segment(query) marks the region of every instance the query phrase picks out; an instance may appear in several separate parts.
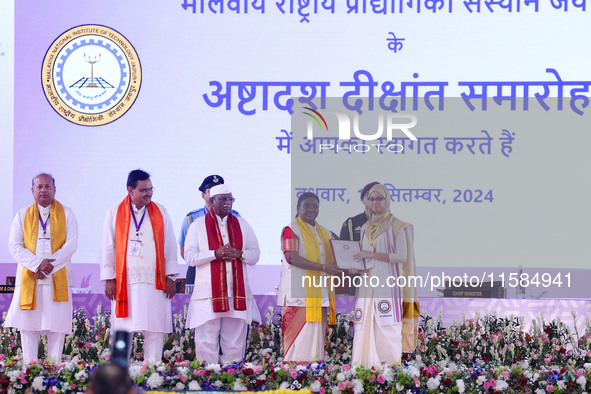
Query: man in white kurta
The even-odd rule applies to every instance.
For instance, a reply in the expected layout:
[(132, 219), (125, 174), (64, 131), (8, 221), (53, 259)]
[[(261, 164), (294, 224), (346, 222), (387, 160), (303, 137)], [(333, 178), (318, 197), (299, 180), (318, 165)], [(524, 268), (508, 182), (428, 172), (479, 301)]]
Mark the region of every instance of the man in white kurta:
[[(39, 335), (43, 333), (47, 335), (49, 356), (56, 362), (60, 362), (64, 343), (65, 335), (72, 333), (72, 300), (70, 286), (74, 285), (71, 264), (71, 258), (76, 250), (78, 230), (75, 215), (71, 209), (60, 204), (54, 199), (56, 189), (53, 177), (48, 174), (40, 174), (34, 178), (32, 190), (38, 214), (34, 219), (37, 223), (27, 223), (38, 227), (35, 246), (35, 253), (25, 247), (25, 225), (27, 212), (35, 208), (34, 206), (20, 210), (12, 223), (9, 240), (9, 251), (18, 263), (16, 278), (16, 289), (4, 325), (8, 327), (14, 327), (20, 330), (23, 353), (23, 362), (28, 363), (37, 359)], [(31, 271), (36, 279), (34, 309), (27, 310), (21, 308), (21, 285), (23, 274), (27, 270)], [(52, 233), (50, 213), (53, 204), (54, 220), (59, 220), (56, 211), (58, 206), (62, 208), (65, 215), (65, 242), (55, 253), (55, 229)], [(67, 301), (54, 301), (53, 274), (65, 268), (67, 278)], [(57, 223), (53, 222), (56, 228)]]
[[(164, 206), (151, 201), (153, 188), (148, 174), (140, 170), (135, 170), (130, 173), (128, 180), (128, 197), (121, 203), (114, 206), (108, 211), (103, 225), (100, 260), (101, 268), (101, 280), (105, 282), (105, 293), (112, 301), (112, 332), (123, 330), (130, 332), (142, 332), (144, 336), (144, 359), (153, 362), (161, 360), (164, 334), (172, 331), (171, 299), (175, 292), (175, 280), (178, 270), (176, 244), (172, 223)], [(163, 231), (163, 245), (158, 246), (162, 252), (164, 272), (159, 273), (157, 261), (158, 250), (156, 244), (158, 237), (154, 233), (154, 224), (149, 211), (150, 206), (160, 212), (163, 227), (158, 231)], [(117, 221), (121, 219), (122, 212), (130, 217), (126, 236), (116, 233)], [(122, 243), (123, 238), (127, 240), (126, 245), (118, 245), (125, 253), (119, 263), (124, 265), (122, 269), (118, 263), (116, 254), (118, 242)], [(119, 304), (126, 304), (124, 314), (119, 314)], [(161, 276), (163, 290), (158, 288), (157, 275)], [(126, 300), (122, 302), (119, 296), (126, 292)], [(127, 281), (126, 289), (122, 288), (123, 279)]]
[[(242, 218), (235, 217), (230, 213), (234, 199), (227, 185), (219, 185), (210, 189), (210, 200), (213, 208), (208, 215), (196, 219), (189, 228), (185, 242), (185, 261), (190, 265), (196, 267), (195, 284), (189, 307), (187, 326), (195, 329), (195, 356), (208, 363), (218, 363), (220, 347), (222, 351), (221, 363), (242, 360), (245, 354), (248, 324), (254, 321), (261, 321), (260, 314), (250, 288), (246, 266), (257, 264), (260, 253), (257, 239), (250, 225)], [(220, 276), (218, 283), (225, 282), (217, 289), (223, 292), (223, 297), (216, 297), (216, 285), (212, 286), (212, 272), (216, 273), (216, 267), (221, 270), (225, 269), (225, 278)], [(223, 311), (217, 311), (216, 302), (224, 303)], [(232, 234), (236, 234), (239, 224), (240, 239), (233, 239)], [(220, 238), (213, 241), (208, 234), (217, 234)], [(212, 249), (210, 245), (216, 242), (222, 246)], [(243, 248), (234, 248), (237, 243)]]

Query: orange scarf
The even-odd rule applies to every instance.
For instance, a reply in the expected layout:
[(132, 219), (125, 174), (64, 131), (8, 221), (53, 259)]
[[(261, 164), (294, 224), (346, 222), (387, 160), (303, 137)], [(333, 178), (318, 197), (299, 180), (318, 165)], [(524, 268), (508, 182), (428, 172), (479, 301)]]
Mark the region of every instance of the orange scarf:
[[(53, 254), (63, 246), (66, 240), (66, 221), (64, 207), (55, 199), (50, 208), (50, 235)], [(23, 233), (24, 247), (35, 254), (38, 235), (39, 221), (39, 210), (36, 202), (26, 212), (23, 225)], [(21, 279), (20, 293), (21, 301), (21, 310), (34, 310), (36, 307), (36, 282), (35, 273), (23, 267)], [(64, 267), (52, 275), (54, 300), (57, 302), (68, 301), (68, 289), (66, 268)]]
[[(131, 200), (129, 195), (118, 205), (115, 228), (116, 262), (117, 281), (116, 279), (116, 317), (121, 318), (128, 317), (128, 305), (127, 282), (126, 260), (131, 216)], [(146, 207), (151, 223), (153, 231), (156, 253), (156, 289), (161, 290), (166, 290), (165, 260), (164, 255), (164, 219), (158, 207), (154, 202), (150, 202)]]

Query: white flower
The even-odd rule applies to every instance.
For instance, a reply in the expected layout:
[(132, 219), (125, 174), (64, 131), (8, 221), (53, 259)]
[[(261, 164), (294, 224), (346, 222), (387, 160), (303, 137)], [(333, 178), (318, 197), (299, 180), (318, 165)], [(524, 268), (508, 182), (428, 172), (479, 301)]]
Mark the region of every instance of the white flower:
[(77, 381), (80, 381), (85, 382), (88, 377), (88, 376), (85, 370), (80, 370), (82, 371), (77, 372), (74, 376)]
[(364, 391), (362, 382), (358, 379), (355, 379), (352, 381), (353, 385), (353, 390), (355, 394), (359, 394), (363, 392)]
[(38, 376), (34, 378), (32, 384), (32, 388), (37, 391), (44, 391), (46, 387), (43, 382), (43, 377), (39, 376)]
[(56, 386), (52, 386), (52, 389), (54, 393), (58, 393), (62, 391)]
[(166, 366), (167, 365), (163, 364), (160, 360), (157, 365), (156, 371), (164, 373), (166, 370)]
[(191, 382), (190, 380), (188, 387), (190, 391), (201, 391), (201, 387), (199, 383), (197, 381), (193, 380)]
[(246, 391), (247, 389), (247, 387), (242, 384), (239, 380), (236, 380), (233, 385), (232, 390), (235, 391)]
[(484, 375), (480, 375), (477, 379), (478, 386), (479, 385), (481, 385), (487, 380), (485, 376)]
[(398, 392), (402, 392), (404, 390), (404, 386), (403, 386), (399, 383), (397, 383), (396, 386), (396, 388)]
[(559, 380), (558, 382), (557, 380), (557, 386), (559, 389), (563, 389), (563, 391), (566, 387), (566, 385), (564, 381), (563, 380)]
[(337, 376), (337, 380), (342, 382), (343, 381), (345, 380), (345, 377), (343, 373), (339, 373)]
[(163, 353), (163, 358), (166, 359), (170, 359), (172, 355), (172, 350), (165, 350)]
[(216, 372), (216, 373), (220, 371), (221, 369), (220, 365), (216, 363), (210, 363), (212, 364), (208, 364), (205, 368), (206, 370), (210, 370)]
[(538, 394), (546, 394), (546, 391), (543, 389), (538, 388), (538, 389), (535, 390), (535, 393)]
[(149, 387), (152, 388), (157, 388), (161, 386), (163, 382), (163, 378), (158, 373), (154, 372), (148, 378), (146, 382)]
[(580, 385), (581, 387), (585, 387), (586, 383), (586, 378), (584, 376), (580, 376), (576, 381), (576, 383)]
[(181, 367), (177, 367), (177, 372), (184, 376), (188, 376), (189, 368), (185, 366), (179, 366)]
[(131, 379), (134, 380), (136, 379), (142, 375), (141, 368), (142, 370), (142, 366), (137, 364), (133, 364), (135, 365), (130, 365), (128, 370)]
[(321, 384), (320, 382), (316, 380), (309, 386), (310, 391), (314, 392), (318, 392), (321, 386)]
[(433, 390), (437, 389), (438, 388), (440, 384), (440, 380), (439, 377), (435, 377), (437, 378), (430, 378), (427, 383), (427, 385), (428, 389)]
[(586, 363), (582, 366), (587, 370), (591, 370), (591, 363)]
[(419, 377), (420, 375), (420, 370), (416, 367), (412, 365), (409, 365), (408, 367), (403, 370), (403, 372), (407, 375), (411, 377)]
[(499, 391), (502, 391), (508, 388), (509, 386), (507, 382), (503, 380), (497, 380), (496, 383), (495, 389)]
[(289, 387), (289, 383), (285, 381), (281, 383), (279, 389), (282, 390), (287, 390)]
[(18, 377), (21, 372), (21, 371), (16, 369), (8, 372), (8, 374), (7, 374), (11, 382), (15, 382), (16, 381)]
[(185, 385), (181, 382), (179, 382), (175, 385), (175, 389), (178, 390), (183, 390), (185, 389)]
[(219, 388), (223, 386), (223, 384), (220, 380), (216, 380), (213, 384), (215, 386)]
[(460, 393), (464, 393), (465, 389), (465, 384), (463, 380), (459, 379), (455, 381), (458, 388), (458, 392)]

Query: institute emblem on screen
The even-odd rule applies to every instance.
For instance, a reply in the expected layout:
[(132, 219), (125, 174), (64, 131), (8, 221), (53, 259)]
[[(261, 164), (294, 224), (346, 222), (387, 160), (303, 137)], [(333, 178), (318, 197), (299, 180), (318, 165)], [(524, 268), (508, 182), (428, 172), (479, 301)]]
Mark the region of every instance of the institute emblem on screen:
[(67, 120), (82, 126), (99, 126), (113, 122), (125, 114), (131, 107), (139, 94), (141, 83), (141, 65), (138, 55), (133, 46), (122, 34), (111, 28), (99, 25), (84, 25), (70, 29), (59, 36), (48, 49), (42, 65), (42, 85), (44, 93), (49, 103), (58, 114)]

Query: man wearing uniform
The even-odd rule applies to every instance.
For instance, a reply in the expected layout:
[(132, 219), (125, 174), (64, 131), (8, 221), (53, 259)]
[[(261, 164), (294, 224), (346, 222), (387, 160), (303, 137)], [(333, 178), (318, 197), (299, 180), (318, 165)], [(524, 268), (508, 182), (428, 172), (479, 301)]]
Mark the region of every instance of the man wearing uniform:
[[(186, 235), (191, 224), (197, 218), (205, 216), (212, 208), (210, 202), (210, 190), (213, 186), (224, 184), (224, 179), (218, 175), (210, 175), (204, 179), (202, 183), (199, 187), (199, 191), (201, 191), (203, 200), (205, 201), (205, 207), (189, 212), (183, 221), (179, 238), (180, 252), (182, 258), (184, 259), (184, 248)], [(187, 269), (186, 278), (186, 285), (193, 285), (195, 280), (195, 267), (190, 265)], [(231, 212), (235, 217), (240, 217), (240, 215), (237, 211), (233, 210)]]

